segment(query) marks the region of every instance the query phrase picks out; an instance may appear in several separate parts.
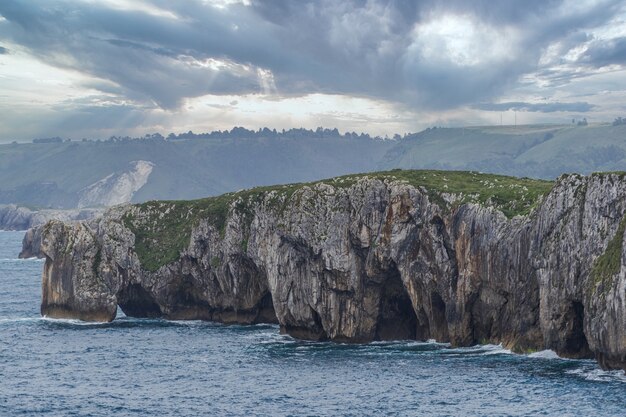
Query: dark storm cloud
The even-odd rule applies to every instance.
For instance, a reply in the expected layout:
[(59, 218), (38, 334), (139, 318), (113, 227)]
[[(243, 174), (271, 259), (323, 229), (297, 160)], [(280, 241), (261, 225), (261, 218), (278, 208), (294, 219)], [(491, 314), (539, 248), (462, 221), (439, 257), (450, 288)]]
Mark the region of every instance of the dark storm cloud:
[[(114, 82), (124, 89), (130, 97), (151, 100), (166, 108), (175, 107), (183, 97), (192, 97), (208, 93), (233, 93), (248, 92), (256, 87), (256, 72), (233, 64), (226, 70), (219, 71), (214, 68), (204, 66), (203, 61), (213, 56), (225, 57), (225, 53), (210, 45), (227, 36), (219, 32), (218, 17), (204, 23), (215, 33), (206, 35), (202, 27), (189, 26), (184, 22), (180, 22), (139, 12), (108, 9), (101, 5), (89, 5), (67, 1), (49, 2), (43, 7), (37, 4), (9, 0), (0, 4), (0, 12), (12, 25), (0, 33), (31, 50), (34, 55), (52, 65), (80, 70), (94, 76)], [(217, 51), (208, 55), (203, 49)]]
[(619, 38), (592, 42), (590, 46), (586, 51), (580, 61), (599, 68), (615, 64), (626, 64), (626, 37), (621, 37)]
[(9, 53), (8, 49), (0, 46), (0, 55), (4, 54), (8, 54)]
[[(470, 2), (458, 0), (448, 2), (400, 0), (304, 1), (253, 1), (251, 5), (233, 4), (223, 8), (212, 7), (201, 1), (177, 2), (154, 0), (148, 3), (161, 13), (111, 8), (104, 3), (58, 0), (43, 2), (4, 0), (0, 3), (0, 13), (7, 20), (0, 23), (0, 37), (28, 49), (33, 55), (50, 64), (80, 71), (116, 85), (120, 93), (133, 100), (153, 103), (164, 108), (175, 108), (185, 98), (209, 94), (256, 93), (275, 86), (282, 96), (320, 92), (366, 96), (407, 103), (422, 109), (444, 109), (493, 100), (517, 82), (520, 76), (537, 71), (550, 71), (537, 65), (546, 47), (556, 42), (566, 51), (587, 40), (586, 31), (610, 20), (622, 4), (619, 0), (601, 2), (583, 9), (563, 10), (562, 0), (494, 1), (481, 0)], [(441, 58), (433, 60), (416, 37), (415, 27), (449, 12), (476, 22), (476, 29), (488, 24), (495, 30), (513, 28), (518, 38), (510, 57), (503, 59), (483, 59), (469, 65)], [(624, 62), (622, 41), (589, 51), (589, 62)], [(489, 51), (492, 43), (487, 40), (485, 45), (474, 45), (475, 49)], [(258, 70), (270, 70), (274, 79), (262, 79), (265, 72)]]
[(543, 103), (510, 102), (509, 102), (503, 103), (482, 103), (471, 106), (473, 108), (488, 111), (507, 111), (511, 110), (516, 111), (539, 112), (543, 113), (562, 112), (573, 112), (582, 113), (591, 111), (595, 106), (585, 102), (563, 103), (559, 102)]
[(116, 105), (96, 106), (86, 105), (75, 109), (70, 108), (64, 112), (66, 116), (54, 122), (50, 127), (51, 130), (62, 132), (71, 132), (75, 136), (84, 136), (99, 129), (109, 129), (112, 127), (117, 130), (122, 130), (134, 127), (141, 124), (146, 116), (144, 112), (134, 106), (122, 105)]

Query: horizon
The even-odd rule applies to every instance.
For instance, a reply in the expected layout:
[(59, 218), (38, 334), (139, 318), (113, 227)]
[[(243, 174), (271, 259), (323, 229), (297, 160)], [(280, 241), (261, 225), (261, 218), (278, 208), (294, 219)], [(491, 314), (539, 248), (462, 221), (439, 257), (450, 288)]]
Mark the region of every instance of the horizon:
[(61, 137), (105, 139), (114, 135), (138, 137), (150, 132), (216, 131), (238, 126), (272, 126), (278, 129), (330, 127), (380, 136), (418, 132), (430, 126), (457, 127), (493, 125), (564, 124), (585, 118), (590, 123), (609, 121), (626, 114), (626, 4), (617, 0), (578, 2), (568, 0), (520, 2), (410, 2), (377, 0), (340, 2), (275, 2), (223, 0), (168, 3), (157, 0), (52, 0), (44, 3), (21, 0), (6, 0), (0, 3), (0, 123), (0, 142), (26, 141), (39, 137)]
[[(275, 131), (277, 135), (286, 135), (293, 131), (304, 131), (315, 134), (318, 129), (322, 129), (326, 132), (336, 130), (339, 136), (345, 137), (355, 134), (359, 137), (366, 137), (373, 140), (401, 140), (434, 129), (460, 130), (465, 129), (520, 129), (524, 128), (547, 129), (552, 129), (610, 126), (615, 126), (616, 118), (613, 122), (605, 121), (589, 122), (583, 125), (577, 124), (583, 120), (568, 123), (549, 123), (498, 125), (433, 126), (428, 126), (418, 131), (380, 135), (374, 135), (365, 131), (343, 131), (335, 127), (327, 127), (319, 126), (315, 128), (294, 127), (289, 129), (281, 129), (265, 126), (254, 128), (248, 128), (244, 126), (234, 126), (229, 129), (208, 131), (154, 132), (148, 132), (139, 136), (119, 135), (112, 135), (106, 138), (92, 137), (81, 137), (59, 136), (40, 137), (17, 140), (6, 140), (0, 139), (0, 145), (37, 143), (38, 140), (44, 142), (50, 140), (58, 140), (74, 142), (89, 141), (105, 141), (116, 139), (142, 140), (161, 136), (163, 140), (173, 140), (207, 139), (199, 136), (215, 134), (215, 136), (232, 134), (235, 129), (244, 129), (256, 135), (262, 133), (264, 129)], [(191, 133), (195, 137), (182, 137)], [(171, 136), (179, 136), (172, 139)]]

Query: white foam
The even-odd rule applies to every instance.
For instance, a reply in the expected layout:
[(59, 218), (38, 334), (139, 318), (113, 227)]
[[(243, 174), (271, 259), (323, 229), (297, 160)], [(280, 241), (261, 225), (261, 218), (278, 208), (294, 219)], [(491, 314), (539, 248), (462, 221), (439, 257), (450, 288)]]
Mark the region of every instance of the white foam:
[(263, 340), (259, 340), (259, 343), (263, 345), (270, 344), (295, 344), (298, 342), (290, 336), (284, 334), (269, 332), (262, 334)]
[(31, 257), (29, 258), (4, 258), (0, 259), (0, 262), (16, 261), (17, 262), (30, 262), (35, 261), (42, 262), (45, 260), (35, 257)]
[(400, 345), (409, 346), (431, 346), (436, 345), (434, 346), (450, 347), (450, 343), (444, 342), (438, 342), (434, 339), (428, 339), (427, 341), (405, 340), (391, 340), (373, 341), (366, 344), (374, 346), (380, 345), (383, 346), (396, 346)]
[(485, 345), (478, 345), (479, 349), (482, 350), (487, 350), (482, 354), (487, 355), (509, 354), (513, 354), (513, 352), (509, 349), (504, 348), (501, 343), (497, 345), (491, 344), (487, 344)]
[(589, 381), (604, 382), (611, 382), (613, 381), (626, 383), (626, 374), (621, 370), (615, 370), (607, 371), (600, 369), (583, 369), (579, 368), (568, 371), (566, 373), (579, 376)]
[(478, 344), (473, 346), (467, 347), (463, 347), (453, 348), (453, 351), (464, 353), (484, 355), (514, 354), (511, 350), (503, 348), (502, 344)]
[(544, 350), (531, 353), (527, 355), (529, 358), (550, 359), (555, 359), (566, 360), (566, 358), (561, 358), (563, 357), (558, 356), (558, 354), (552, 350), (547, 349), (549, 350)]
[(53, 318), (44, 316), (38, 319), (40, 320), (55, 323), (69, 324), (74, 325), (85, 326), (102, 325), (106, 325), (111, 323), (109, 322), (97, 322), (85, 321), (77, 319), (71, 319)]
[(124, 316), (123, 318), (127, 321), (149, 321), (164, 322), (170, 324), (178, 325), (191, 326), (203, 325), (209, 323), (213, 324), (213, 323), (197, 319), (195, 320), (173, 320), (161, 318), (149, 318), (147, 319), (143, 318), (139, 318)]
[(421, 345), (433, 345), (445, 347), (449, 347), (452, 345), (448, 342), (439, 342), (434, 339), (429, 339), (425, 342), (416, 341), (418, 342), (411, 342)]
[(26, 317), (22, 318), (0, 318), (0, 324), (4, 323), (25, 322), (31, 322), (40, 321), (42, 317)]

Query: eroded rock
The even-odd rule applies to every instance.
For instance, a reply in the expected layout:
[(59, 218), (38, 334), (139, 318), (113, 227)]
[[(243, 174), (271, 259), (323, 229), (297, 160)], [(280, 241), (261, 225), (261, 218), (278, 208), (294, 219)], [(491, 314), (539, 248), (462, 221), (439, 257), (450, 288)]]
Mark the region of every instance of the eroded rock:
[(118, 304), (128, 316), (198, 319), (235, 323), (278, 322), (284, 331), (297, 338), (351, 342), (398, 339), (433, 339), (463, 346), (486, 342), (501, 343), (518, 351), (549, 349), (568, 357), (596, 357), (604, 368), (626, 368), (626, 255), (623, 218), (626, 211), (626, 179), (618, 174), (561, 177), (531, 215), (509, 218), (490, 204), (468, 203), (466, 197), (447, 193), (441, 198), (425, 188), (390, 178), (361, 177), (349, 184), (330, 182), (237, 195), (227, 200), (212, 199), (190, 205), (163, 202), (112, 208), (97, 222), (70, 225), (52, 221), (42, 230), (41, 252), (45, 254), (42, 313), (50, 316), (112, 321)]

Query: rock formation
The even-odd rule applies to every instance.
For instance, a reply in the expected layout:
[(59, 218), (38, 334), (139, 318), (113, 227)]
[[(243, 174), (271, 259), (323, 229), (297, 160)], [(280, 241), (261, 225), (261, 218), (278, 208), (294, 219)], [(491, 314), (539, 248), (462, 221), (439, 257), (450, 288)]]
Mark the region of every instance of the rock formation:
[(40, 209), (39, 210), (11, 204), (12, 205), (0, 205), (0, 230), (25, 230), (42, 225), (52, 219), (57, 219), (63, 221), (70, 221), (87, 220), (102, 214), (103, 210), (101, 209), (90, 208), (70, 210)]
[(152, 162), (140, 160), (129, 163), (129, 169), (111, 174), (104, 178), (86, 187), (79, 192), (78, 208), (98, 206), (110, 206), (130, 202), (134, 194), (146, 184), (154, 166)]
[(44, 257), (42, 315), (90, 320), (114, 320), (117, 306), (130, 316), (213, 320), (229, 323), (277, 322), (290, 335), (303, 339), (355, 342), (397, 339), (434, 339), (460, 346), (489, 342), (500, 343), (517, 351), (551, 349), (566, 357), (595, 357), (604, 368), (626, 368), (626, 250), (625, 246), (626, 180), (623, 174), (567, 175), (550, 184), (474, 173), (395, 171), (323, 181), (319, 183), (256, 189), (193, 202), (153, 202), (112, 208), (96, 222), (68, 224), (52, 220), (41, 229), (41, 253)]

